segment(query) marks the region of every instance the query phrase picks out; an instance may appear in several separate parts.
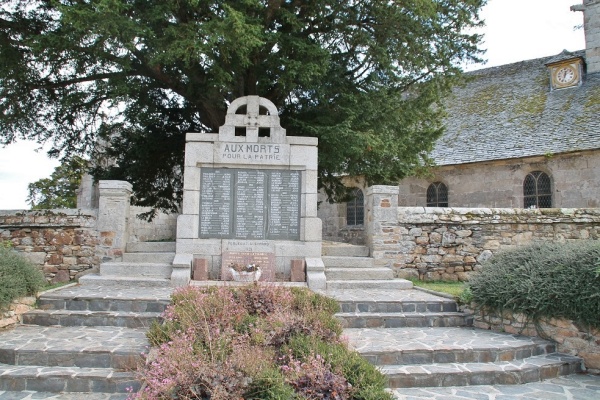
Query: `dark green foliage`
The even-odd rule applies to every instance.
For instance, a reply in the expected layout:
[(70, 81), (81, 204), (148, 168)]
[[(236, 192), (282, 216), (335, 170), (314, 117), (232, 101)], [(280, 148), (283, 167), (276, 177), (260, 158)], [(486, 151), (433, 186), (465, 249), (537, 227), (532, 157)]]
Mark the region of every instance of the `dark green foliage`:
[(5, 309), (14, 300), (20, 297), (34, 295), (43, 287), (46, 282), (43, 275), (39, 269), (19, 254), (4, 246), (0, 246), (0, 309)]
[(494, 311), (508, 310), (523, 314), (536, 321), (543, 317), (567, 318), (588, 327), (600, 328), (600, 278), (597, 272), (600, 265), (600, 241), (578, 241), (573, 243), (561, 244), (551, 243), (535, 244), (499, 253), (492, 258), (484, 267), (481, 273), (473, 276), (469, 284), (472, 300), (480, 307)]
[(31, 205), (32, 209), (53, 209), (76, 208), (77, 204), (77, 191), (86, 168), (87, 162), (80, 157), (74, 156), (73, 158), (62, 163), (56, 168), (49, 178), (41, 179), (28, 185), (28, 193), (27, 202)]
[[(480, 25), (478, 14), (486, 0), (352, 1), (326, 0), (285, 1), (247, 0), (200, 1), (196, 0), (105, 0), (71, 1), (14, 0), (1, 3), (0, 16), (0, 142), (9, 143), (19, 137), (53, 142), (52, 155), (89, 154), (96, 164), (95, 178), (129, 180), (133, 185), (136, 203), (173, 211), (179, 206), (182, 194), (182, 164), (186, 132), (215, 132), (223, 122), (228, 103), (239, 96), (256, 95), (266, 97), (279, 107), (282, 124), (290, 135), (319, 137), (319, 182), (332, 199), (346, 196), (340, 181), (340, 174), (363, 175), (372, 184), (395, 182), (428, 162), (425, 155), (442, 131), (441, 98), (461, 79), (460, 63), (478, 61), (480, 35), (468, 33), (471, 27)], [(116, 161), (104, 165), (105, 157)]]

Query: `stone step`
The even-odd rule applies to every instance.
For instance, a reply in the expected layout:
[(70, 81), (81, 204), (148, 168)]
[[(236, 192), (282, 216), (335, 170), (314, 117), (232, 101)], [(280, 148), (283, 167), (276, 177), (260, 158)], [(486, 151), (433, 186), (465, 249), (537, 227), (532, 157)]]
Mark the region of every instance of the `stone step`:
[(336, 314), (337, 319), (341, 322), (343, 328), (390, 328), (413, 327), (459, 327), (472, 325), (472, 317), (463, 313), (457, 312), (442, 312), (438, 313), (434, 312), (419, 313), (415, 312), (407, 313), (368, 313), (363, 312), (359, 313), (340, 313)]
[(171, 286), (171, 280), (167, 278), (139, 277), (102, 276), (95, 274), (89, 274), (79, 278), (79, 283), (83, 285), (97, 286), (99, 285), (119, 288), (142, 287), (146, 287), (167, 288)]
[(50, 310), (45, 311), (39, 310), (34, 310), (23, 314), (22, 324), (45, 326), (52, 326), (56, 325), (63, 326), (113, 326), (131, 328), (149, 328), (154, 320), (158, 320), (161, 314), (157, 312), (141, 312), (97, 311)]
[(348, 290), (366, 290), (370, 289), (393, 290), (399, 290), (412, 289), (413, 284), (410, 281), (402, 279), (382, 280), (331, 280), (327, 279), (327, 291)]
[(110, 262), (100, 264), (100, 275), (103, 276), (132, 277), (136, 278), (140, 277), (161, 278), (170, 278), (172, 271), (172, 263), (162, 263), (158, 262), (154, 263), (128, 262)]
[(339, 256), (323, 256), (321, 258), (324, 264), (327, 269), (336, 267), (341, 268), (372, 268), (374, 260), (373, 258), (365, 257)]
[(417, 300), (389, 301), (348, 300), (337, 300), (340, 305), (341, 312), (346, 313), (411, 313), (415, 312), (419, 313), (430, 312), (458, 312), (458, 307), (455, 301), (448, 299), (442, 299), (438, 300), (425, 300), (421, 301)]
[(38, 299), (38, 308), (41, 310), (61, 310), (84, 311), (92, 311), (105, 312), (110, 311), (142, 313), (148, 312), (155, 313), (160, 313), (164, 311), (169, 302), (169, 300), (161, 301), (142, 299), (138, 301), (115, 299), (83, 298), (54, 298), (45, 296)]
[(539, 338), (508, 334), (479, 329), (451, 327), (443, 328), (418, 328), (389, 328), (345, 329), (343, 334), (347, 337), (349, 345), (374, 365), (398, 365), (440, 363), (464, 363), (512, 361), (555, 352), (557, 344)]
[[(138, 391), (141, 386), (132, 372), (115, 371), (109, 368), (48, 367), (28, 366), (17, 366), (0, 364), (0, 391), (30, 391), (46, 393), (81, 393), (81, 398), (90, 398), (83, 393), (125, 393)], [(14, 396), (5, 398), (17, 399), (24, 398), (22, 394), (16, 392)], [(44, 397), (34, 396), (33, 398), (46, 398)]]
[(151, 312), (158, 313), (163, 312), (170, 303), (171, 287), (151, 287), (138, 285), (130, 287), (123, 286), (97, 285), (90, 285), (78, 285), (67, 288), (62, 288), (56, 291), (46, 292), (38, 298), (38, 309), (45, 310), (103, 311), (135, 312), (140, 313)]
[(371, 268), (325, 268), (325, 274), (328, 280), (391, 280), (394, 278), (392, 269), (386, 268), (377, 268), (373, 267)]
[(175, 257), (175, 253), (171, 252), (163, 252), (147, 253), (138, 252), (134, 253), (123, 253), (123, 262), (128, 263), (155, 263), (168, 264), (172, 265), (173, 261)]
[(139, 252), (143, 253), (162, 252), (170, 252), (174, 253), (176, 250), (176, 242), (129, 242), (126, 246), (126, 253), (134, 253)]
[(392, 388), (415, 387), (433, 387), (511, 384), (520, 384), (534, 382), (580, 372), (582, 368), (582, 360), (577, 357), (556, 353), (551, 353), (527, 358), (522, 360), (493, 362), (489, 363), (446, 363), (403, 365), (384, 365), (379, 367), (380, 371), (388, 377), (388, 386)]
[(102, 368), (111, 368), (129, 370), (135, 369), (149, 343), (145, 335), (145, 329), (100, 326), (90, 327), (81, 326), (75, 327), (21, 325), (10, 331), (3, 332), (0, 344), (0, 363), (20, 366)]
[(369, 257), (369, 248), (365, 246), (361, 246), (344, 243), (340, 243), (324, 242), (322, 245), (322, 256), (336, 256), (359, 257)]

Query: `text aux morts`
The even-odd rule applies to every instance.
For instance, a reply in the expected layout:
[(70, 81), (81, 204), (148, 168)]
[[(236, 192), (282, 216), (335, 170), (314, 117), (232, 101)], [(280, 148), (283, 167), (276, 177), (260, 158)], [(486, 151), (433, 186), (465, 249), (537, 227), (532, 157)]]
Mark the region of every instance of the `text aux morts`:
[(280, 145), (266, 144), (243, 144), (231, 143), (224, 145), (222, 158), (227, 159), (258, 160), (280, 160), (281, 155), (280, 151), (281, 151)]

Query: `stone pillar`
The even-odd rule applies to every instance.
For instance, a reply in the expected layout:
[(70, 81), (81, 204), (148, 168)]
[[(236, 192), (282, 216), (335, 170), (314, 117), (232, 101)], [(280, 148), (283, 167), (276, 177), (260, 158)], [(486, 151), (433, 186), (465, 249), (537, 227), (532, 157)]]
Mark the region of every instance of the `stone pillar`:
[(600, 0), (584, 0), (583, 4), (575, 5), (571, 7), (571, 11), (583, 11), (584, 15), (584, 28), (586, 44), (586, 52), (585, 59), (587, 67), (587, 73), (590, 74), (600, 72)]
[(398, 225), (398, 206), (399, 186), (393, 186), (375, 185), (367, 188), (366, 195), (365, 226), (366, 230), (367, 244), (369, 246), (371, 256), (377, 260), (383, 258), (378, 256), (383, 250), (377, 241), (384, 229), (392, 229)]
[(98, 185), (95, 184), (93, 178), (90, 174), (83, 174), (80, 185), (77, 191), (77, 208), (82, 209), (95, 209), (99, 207), (98, 200)]
[(132, 185), (125, 181), (115, 181), (101, 180), (99, 183), (99, 207), (97, 225), (97, 229), (100, 235), (101, 244), (107, 248), (103, 261), (120, 261), (128, 240), (128, 226), (130, 215), (130, 201), (132, 190)]

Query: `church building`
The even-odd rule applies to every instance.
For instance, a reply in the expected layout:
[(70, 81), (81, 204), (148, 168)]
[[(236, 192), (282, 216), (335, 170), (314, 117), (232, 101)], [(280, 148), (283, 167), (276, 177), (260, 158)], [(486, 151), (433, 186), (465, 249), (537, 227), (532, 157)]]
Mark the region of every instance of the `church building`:
[[(429, 176), (423, 178), (411, 177), (400, 181), (398, 204), (403, 207), (562, 208), (600, 208), (600, 0), (585, 0), (583, 4), (571, 7), (572, 11), (583, 11), (586, 49), (574, 52), (564, 51), (557, 55), (514, 63), (467, 73), (467, 81), (463, 86), (457, 87), (446, 101), (445, 133), (436, 143), (431, 155), (436, 165)], [(356, 199), (347, 204), (322, 206), (320, 216), (323, 220), (323, 238), (359, 243), (364, 240), (363, 223), (363, 187), (358, 183), (350, 184), (356, 187)]]

